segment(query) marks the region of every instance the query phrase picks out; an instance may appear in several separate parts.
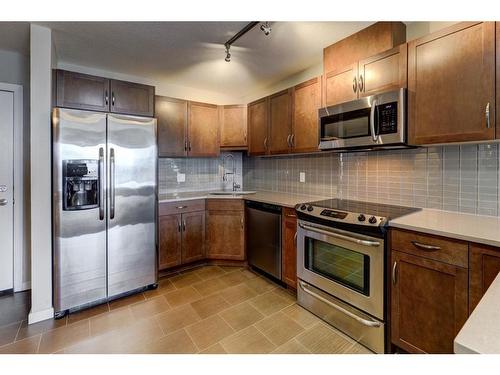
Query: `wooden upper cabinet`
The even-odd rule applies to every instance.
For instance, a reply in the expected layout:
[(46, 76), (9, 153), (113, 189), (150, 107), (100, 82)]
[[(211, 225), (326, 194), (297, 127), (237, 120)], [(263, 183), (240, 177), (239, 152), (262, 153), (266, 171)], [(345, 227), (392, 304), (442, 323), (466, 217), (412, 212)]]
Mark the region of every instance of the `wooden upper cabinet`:
[(249, 155), (265, 155), (268, 151), (269, 139), (268, 141), (269, 134), (268, 130), (269, 108), (269, 98), (267, 97), (248, 104), (248, 123), (249, 145)]
[(293, 115), (292, 122), (293, 126), (291, 143), (294, 152), (303, 152), (318, 151), (319, 140), (318, 137), (318, 111), (321, 106), (321, 94), (322, 80), (320, 76), (293, 87)]
[(111, 80), (111, 101), (110, 112), (115, 113), (153, 117), (154, 115), (154, 94), (155, 90), (153, 86), (146, 85), (123, 81)]
[(215, 157), (219, 155), (219, 110), (217, 105), (195, 102), (189, 102), (188, 109), (188, 155), (195, 157)]
[(176, 266), (181, 264), (181, 214), (175, 215), (159, 216), (159, 225), (158, 229), (159, 241), (159, 253), (158, 260), (159, 264), (158, 267), (160, 270)]
[(292, 107), (291, 94), (291, 90), (287, 89), (270, 96), (269, 112), (270, 120), (270, 153), (273, 154), (287, 153), (290, 151), (291, 145), (290, 141), (292, 133), (291, 108)]
[(403, 44), (399, 46), (374, 56), (359, 61), (358, 66), (358, 96), (362, 97), (371, 95), (386, 91), (396, 90), (400, 88), (407, 88), (407, 44)]
[(186, 139), (187, 119), (187, 113), (188, 101), (160, 96), (155, 96), (155, 116), (157, 120), (158, 153), (160, 157), (181, 157), (187, 155), (187, 143)]
[(397, 251), (392, 251), (392, 265), (391, 318), (391, 339), (392, 343), (405, 350), (412, 353), (453, 353), (453, 341), (468, 317), (468, 269)]
[[(495, 138), (495, 22), (485, 22), (481, 23), (461, 23), (408, 43), (409, 133), (410, 144), (425, 144), (489, 140)], [(489, 122), (487, 113), (489, 108)]]
[(470, 247), (470, 261), (469, 284), (469, 311), (471, 314), (488, 288), (500, 272), (500, 249), (482, 245), (472, 244)]
[(406, 25), (401, 22), (378, 22), (325, 48), (323, 52), (323, 57), (324, 73), (336, 71), (364, 59), (390, 49), (406, 42)]
[(220, 134), (220, 147), (223, 148), (239, 149), (247, 147), (247, 105), (226, 105), (221, 107)]
[(109, 112), (110, 93), (109, 79), (68, 71), (56, 70), (56, 96), (55, 105), (59, 107)]
[(195, 261), (200, 260), (205, 258), (205, 211), (197, 211), (199, 212), (182, 213), (182, 263), (189, 263)]
[(282, 233), (282, 281), (292, 288), (297, 289), (297, 245), (296, 241), (297, 227), (297, 217), (294, 209), (288, 208), (283, 208)]
[(330, 106), (349, 101), (357, 99), (358, 95), (358, 63), (356, 62), (331, 72), (325, 73), (323, 85), (324, 95), (324, 106)]

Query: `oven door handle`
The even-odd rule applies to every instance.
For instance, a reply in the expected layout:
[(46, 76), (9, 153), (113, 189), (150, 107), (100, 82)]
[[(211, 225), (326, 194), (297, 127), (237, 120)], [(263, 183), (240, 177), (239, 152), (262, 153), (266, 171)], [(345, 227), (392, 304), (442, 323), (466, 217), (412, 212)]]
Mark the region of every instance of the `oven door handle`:
[(344, 240), (355, 243), (360, 245), (376, 247), (380, 246), (380, 242), (377, 241), (365, 240), (349, 236), (335, 232), (332, 230), (326, 230), (318, 228), (305, 224), (299, 223), (299, 226), (303, 229), (333, 237), (335, 238)]
[(330, 306), (334, 308), (340, 312), (348, 316), (362, 324), (369, 327), (380, 327), (382, 323), (378, 321), (365, 319), (353, 313), (338, 305), (333, 303), (327, 299), (316, 293), (307, 289), (307, 284), (300, 280), (299, 281), (299, 285), (304, 292), (316, 298)]

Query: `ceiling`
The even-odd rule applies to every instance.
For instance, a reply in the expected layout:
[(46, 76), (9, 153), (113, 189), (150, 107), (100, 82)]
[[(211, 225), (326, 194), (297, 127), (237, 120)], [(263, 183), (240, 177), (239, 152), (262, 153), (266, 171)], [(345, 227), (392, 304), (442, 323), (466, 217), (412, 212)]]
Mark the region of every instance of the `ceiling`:
[(231, 63), (224, 62), (224, 43), (244, 26), (247, 22), (50, 22), (41, 24), (51, 28), (59, 62), (83, 66), (137, 76), (176, 85), (215, 92), (236, 97), (242, 97), (249, 91), (272, 84), (321, 62), (324, 47), (366, 27), (373, 22), (271, 22), (272, 32), (268, 37), (257, 26), (236, 42), (231, 49)]
[(0, 50), (4, 50), (16, 52), (29, 56), (30, 43), (30, 38), (29, 34), (30, 30), (28, 22), (0, 22)]

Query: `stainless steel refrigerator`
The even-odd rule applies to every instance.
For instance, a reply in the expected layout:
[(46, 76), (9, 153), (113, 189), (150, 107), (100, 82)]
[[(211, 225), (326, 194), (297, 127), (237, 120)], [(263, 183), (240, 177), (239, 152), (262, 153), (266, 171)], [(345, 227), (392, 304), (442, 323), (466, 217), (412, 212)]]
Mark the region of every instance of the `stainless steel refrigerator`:
[(154, 286), (157, 280), (156, 251), (157, 150), (156, 141), (156, 119), (56, 108), (52, 112), (53, 248), (54, 305), (57, 318), (68, 312), (90, 306), (147, 287)]

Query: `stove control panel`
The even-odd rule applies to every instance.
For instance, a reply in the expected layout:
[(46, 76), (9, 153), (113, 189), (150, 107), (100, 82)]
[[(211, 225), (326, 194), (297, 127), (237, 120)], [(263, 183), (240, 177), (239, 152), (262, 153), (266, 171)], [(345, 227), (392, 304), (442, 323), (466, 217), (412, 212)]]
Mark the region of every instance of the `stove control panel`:
[(342, 211), (323, 207), (315, 206), (307, 203), (295, 205), (296, 210), (300, 213), (306, 215), (334, 221), (338, 221), (353, 224), (368, 226), (375, 226), (384, 225), (386, 221), (384, 217), (381, 217), (367, 214)]

